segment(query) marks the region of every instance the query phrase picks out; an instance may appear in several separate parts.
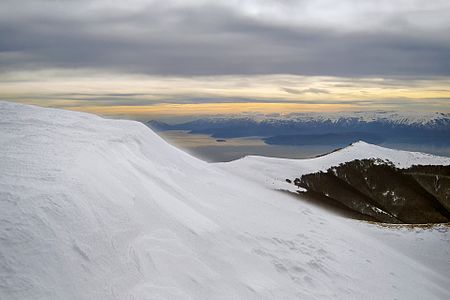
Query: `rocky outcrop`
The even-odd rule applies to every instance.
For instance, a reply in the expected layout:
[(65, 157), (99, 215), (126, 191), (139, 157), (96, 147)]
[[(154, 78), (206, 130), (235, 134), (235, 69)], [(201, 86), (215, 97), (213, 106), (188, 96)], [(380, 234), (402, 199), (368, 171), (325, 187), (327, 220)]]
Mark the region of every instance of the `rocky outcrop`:
[(427, 192), (431, 194), (450, 212), (450, 166), (414, 166), (404, 172), (414, 177), (414, 178)]
[(343, 205), (356, 212), (386, 223), (441, 223), (450, 221), (450, 166), (416, 166), (406, 169), (399, 169), (389, 162), (371, 159), (351, 161), (329, 169), (325, 172), (320, 172), (304, 175), (300, 178), (295, 178), (294, 183), (298, 186), (306, 189), (308, 194), (321, 202), (324, 196)]

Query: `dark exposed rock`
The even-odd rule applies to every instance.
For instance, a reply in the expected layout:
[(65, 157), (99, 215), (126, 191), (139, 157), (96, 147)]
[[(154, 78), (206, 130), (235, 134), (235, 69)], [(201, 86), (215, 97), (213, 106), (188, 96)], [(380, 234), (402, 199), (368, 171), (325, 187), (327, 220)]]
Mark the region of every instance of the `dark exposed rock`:
[(404, 172), (410, 174), (427, 192), (431, 194), (450, 212), (450, 166), (414, 166)]
[(355, 219), (370, 221), (377, 221), (377, 219), (373, 217), (360, 213), (355, 210), (350, 209), (346, 206), (339, 202), (322, 194), (309, 191), (308, 193), (301, 192), (297, 192), (302, 195), (302, 200), (320, 207), (323, 209), (330, 211), (337, 215), (348, 218)]
[[(450, 166), (416, 166), (406, 169), (399, 169), (390, 163), (378, 160), (369, 160), (354, 160), (329, 169), (327, 171), (304, 175), (293, 182), (298, 186), (305, 188), (310, 195), (322, 202), (324, 196), (341, 204), (356, 212), (369, 216), (381, 222), (392, 223), (441, 223), (450, 221)], [(316, 195), (322, 195), (321, 200)]]

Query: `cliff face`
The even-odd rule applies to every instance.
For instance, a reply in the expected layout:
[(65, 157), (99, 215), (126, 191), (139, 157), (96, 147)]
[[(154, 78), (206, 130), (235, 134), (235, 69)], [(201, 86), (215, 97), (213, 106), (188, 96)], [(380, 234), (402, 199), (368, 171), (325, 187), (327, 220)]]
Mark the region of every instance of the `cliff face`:
[(450, 166), (414, 166), (407, 169), (398, 169), (392, 164), (381, 160), (369, 159), (363, 160), (354, 160), (329, 169), (325, 172), (320, 172), (304, 175), (294, 181), (298, 186), (306, 189), (311, 196), (318, 195), (324, 196), (342, 204), (354, 211), (371, 217), (381, 222), (396, 223), (438, 223), (450, 221)]

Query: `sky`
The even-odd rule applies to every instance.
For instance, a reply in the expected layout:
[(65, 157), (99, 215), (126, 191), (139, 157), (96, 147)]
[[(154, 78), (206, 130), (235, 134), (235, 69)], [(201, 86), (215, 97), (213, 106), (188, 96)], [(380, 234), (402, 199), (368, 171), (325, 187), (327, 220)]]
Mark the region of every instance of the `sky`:
[(140, 119), (158, 119), (217, 114), (254, 113), (265, 114), (316, 111), (356, 111), (373, 110), (450, 111), (450, 0), (383, 0), (373, 1), (351, 0), (218, 0), (212, 1), (196, 0), (132, 0), (128, 1), (110, 0), (1, 0), (0, 8), (0, 99), (91, 112), (107, 116)]

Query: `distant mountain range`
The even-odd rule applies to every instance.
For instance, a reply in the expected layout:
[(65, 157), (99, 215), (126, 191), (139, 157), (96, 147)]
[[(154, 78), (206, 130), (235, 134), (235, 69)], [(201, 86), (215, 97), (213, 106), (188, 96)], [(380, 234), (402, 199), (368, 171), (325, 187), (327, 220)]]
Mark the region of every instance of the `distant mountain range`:
[(387, 142), (398, 143), (445, 145), (450, 145), (450, 113), (435, 113), (421, 114), (377, 111), (379, 112), (372, 112), (335, 113), (331, 114), (309, 113), (290, 114), (286, 116), (268, 117), (244, 117), (233, 116), (225, 118), (203, 118), (179, 124), (169, 124), (153, 120), (145, 123), (155, 131), (180, 130), (186, 130), (191, 133), (208, 134), (215, 138), (230, 138), (255, 136), (260, 137), (268, 144), (283, 145), (317, 145), (330, 144), (338, 146), (342, 146), (358, 140), (363, 140), (378, 144)]

